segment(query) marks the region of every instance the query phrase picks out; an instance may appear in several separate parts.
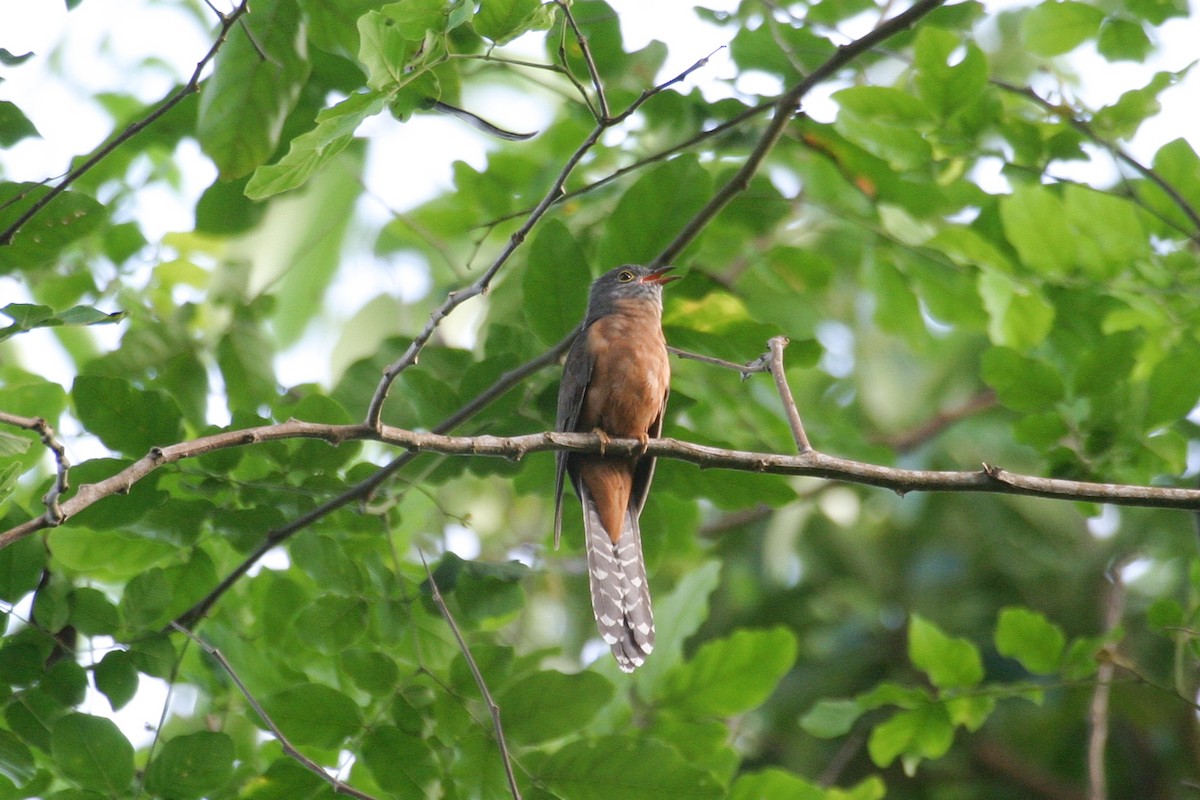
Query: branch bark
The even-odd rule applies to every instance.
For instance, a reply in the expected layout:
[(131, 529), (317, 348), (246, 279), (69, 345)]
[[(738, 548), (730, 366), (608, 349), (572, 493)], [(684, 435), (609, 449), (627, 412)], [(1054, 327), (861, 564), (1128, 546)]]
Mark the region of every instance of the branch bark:
[[(1142, 507), (1156, 507), (1200, 511), (1200, 490), (1064, 480), (1019, 474), (985, 463), (979, 470), (963, 471), (908, 470), (861, 462), (829, 455), (814, 450), (792, 455), (726, 449), (675, 439), (653, 439), (646, 445), (636, 439), (609, 439), (606, 444), (594, 434), (547, 432), (508, 437), (486, 435), (457, 437), (367, 424), (334, 425), (292, 420), (285, 423), (224, 432), (151, 450), (147, 455), (101, 482), (80, 486), (74, 495), (60, 504), (67, 519), (102, 499), (129, 491), (133, 484), (166, 465), (222, 449), (290, 439), (321, 439), (335, 446), (350, 440), (372, 440), (406, 449), (411, 454), (426, 452), (448, 455), (501, 457), (519, 462), (528, 454), (561, 450), (573, 452), (632, 456), (644, 453), (660, 458), (690, 462), (700, 467), (821, 478), (890, 489), (902, 495), (913, 491), (986, 492)], [(51, 525), (44, 515), (0, 533), (0, 548)]]

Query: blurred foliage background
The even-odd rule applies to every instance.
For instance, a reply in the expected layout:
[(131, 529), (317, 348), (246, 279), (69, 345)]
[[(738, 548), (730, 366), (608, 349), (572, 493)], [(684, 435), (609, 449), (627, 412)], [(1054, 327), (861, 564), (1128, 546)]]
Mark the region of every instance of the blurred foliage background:
[[(662, 463), (643, 520), (660, 643), (643, 670), (622, 676), (594, 635), (579, 536), (551, 550), (553, 459), (409, 458), (377, 445), (290, 440), (220, 450), (165, 467), (70, 519), (1, 549), (0, 797), (320, 798), (335, 790), (280, 747), (233, 676), (304, 756), (372, 797), (511, 797), (488, 711), (469, 670), (468, 651), (498, 704), (519, 792), (527, 798), (1184, 798), (1200, 782), (1195, 621), (1200, 581), (1193, 514), (976, 494), (895, 495), (867, 487)], [(437, 429), (499, 382), (508, 389), (457, 422), (454, 433), (522, 434), (553, 427), (557, 369), (504, 377), (557, 345), (580, 320), (590, 278), (618, 263), (651, 261), (729, 180), (758, 142), (776, 97), (896, 11), (869, 0), (679, 6), (727, 41), (723, 69), (702, 65), (598, 132), (601, 97), (589, 74), (589, 53), (613, 118), (670, 77), (662, 65), (702, 60), (690, 43), (626, 45), (617, 11), (596, 0), (563, 6), (530, 0), (256, 1), (235, 21), (200, 87), (90, 168), (18, 231), (11, 227), (56, 181), (30, 182), (0, 153), (1, 291), (0, 412), (45, 419), (61, 433), (73, 488), (107, 478), (159, 445), (294, 418), (329, 424), (362, 420), (383, 368), (401, 354), (448, 295), (477, 281), (594, 132), (558, 199), (479, 297), (455, 309), (392, 388), (383, 421), (410, 429)], [(974, 470), (982, 461), (1033, 474), (1119, 483), (1191, 486), (1200, 382), (1200, 164), (1188, 129), (1139, 160), (1128, 144), (1190, 67), (1163, 68), (1162, 30), (1195, 20), (1184, 0), (1034, 3), (1005, 9), (971, 1), (944, 4), (841, 69), (811, 99), (826, 115), (797, 115), (751, 181), (675, 260), (687, 278), (668, 287), (664, 323), (670, 345), (743, 364), (759, 356), (772, 335), (789, 336), (788, 376), (816, 448), (879, 465)], [(792, 440), (771, 379), (677, 359), (664, 435), (720, 447), (789, 453)], [(534, 138), (509, 142), (488, 134), (485, 160), (452, 162), (453, 186), (408, 209), (388, 208), (367, 130), (398, 132), (389, 182), (412, 181), (427, 153), (403, 132), (442, 103), (486, 115), (518, 97), (538, 108), (536, 126), (514, 113), (492, 122)], [(34, 430), (0, 429), (0, 510), (6, 530), (39, 515), (56, 468)], [(1135, 86), (1091, 107), (1080, 100), (1079, 54), (1125, 67)], [(95, 96), (116, 134), (161, 106), (130, 92)], [(39, 133), (19, 103), (0, 99), (0, 146), (11, 150)], [(161, 231), (152, 211), (164, 192), (193, 208), (188, 224)], [(429, 592), (425, 557), (469, 648), (460, 649)], [(9, 75), (48, 59), (66, 70), (64, 53), (3, 53)], [(219, 20), (201, 3), (183, 5), (214, 43)], [(221, 651), (228, 669), (170, 624), (178, 623)], [(189, 196), (196, 161), (216, 179)], [(162, 77), (163, 65), (148, 59), (131, 73)], [(581, 529), (578, 509), (568, 503), (566, 531)], [(111, 721), (123, 707), (147, 727)]]

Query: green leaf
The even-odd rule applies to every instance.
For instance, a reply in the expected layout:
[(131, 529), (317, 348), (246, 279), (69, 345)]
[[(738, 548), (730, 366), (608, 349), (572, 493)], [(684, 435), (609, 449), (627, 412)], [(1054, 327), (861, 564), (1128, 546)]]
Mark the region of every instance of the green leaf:
[(1029, 11), (1022, 22), (1021, 33), (1024, 44), (1033, 54), (1041, 56), (1053, 56), (1065, 54), (1087, 40), (1096, 36), (1104, 19), (1104, 13), (1096, 7), (1081, 2), (1047, 0)]
[(0, 550), (0, 600), (13, 604), (37, 587), (40, 581), (47, 555), (46, 546), (35, 537), (29, 537), (14, 542)]
[(1148, 405), (1146, 412), (1145, 425), (1147, 429), (1183, 419), (1194, 407), (1200, 394), (1200, 348), (1194, 340), (1186, 340), (1176, 347), (1154, 368), (1147, 385)]
[(399, 670), (395, 661), (385, 653), (357, 648), (353, 648), (341, 653), (339, 661), (342, 669), (346, 672), (357, 687), (379, 697), (389, 696), (397, 689)]
[(1112, 104), (1098, 110), (1091, 118), (1090, 127), (1102, 137), (1115, 139), (1127, 139), (1133, 136), (1145, 120), (1161, 112), (1159, 97), (1162, 91), (1177, 84), (1190, 70), (1190, 66), (1177, 72), (1159, 72), (1142, 88), (1126, 91)]
[(826, 791), (819, 786), (779, 768), (770, 768), (759, 772), (742, 774), (738, 776), (731, 789), (728, 800), (763, 800), (768, 797), (772, 800), (826, 800)]
[(81, 633), (89, 636), (114, 634), (119, 626), (119, 616), (116, 606), (99, 590), (88, 587), (76, 587), (68, 596), (69, 619), (71, 623)]
[(72, 398), (77, 415), (87, 430), (100, 438), (103, 443), (113, 450), (139, 456), (144, 455), (153, 447), (170, 445), (179, 441), (182, 435), (181, 413), (174, 400), (159, 390), (137, 390), (128, 382), (118, 378), (95, 375), (81, 375), (75, 378), (72, 390)]
[(173, 596), (173, 590), (163, 569), (156, 567), (137, 573), (126, 586), (121, 599), (121, 610), (127, 626), (132, 630), (140, 630), (157, 627), (167, 621), (167, 616)]
[(1002, 610), (998, 620), (995, 636), (996, 647), (1000, 654), (1016, 659), (1029, 671), (1036, 674), (1055, 674), (1060, 668), (1067, 638), (1061, 629), (1049, 621), (1040, 613), (1024, 608), (1010, 607)]
[(1018, 350), (1027, 350), (1043, 342), (1052, 328), (1055, 318), (1055, 307), (1049, 303), (1034, 285), (1017, 281), (1007, 274), (993, 270), (981, 270), (976, 283), (978, 292), (988, 316), (988, 335), (994, 344), (1008, 347)]
[(588, 671), (572, 674), (549, 671), (540, 671), (523, 678), (506, 690), (496, 699), (503, 712), (506, 735), (519, 742), (533, 744), (555, 739), (582, 730), (603, 706), (607, 704), (614, 694), (614, 685), (597, 673)]
[(1020, 412), (1034, 412), (1046, 410), (1062, 399), (1065, 389), (1058, 371), (1042, 361), (1026, 357), (1012, 349), (1003, 347), (993, 347), (984, 353), (981, 368), (982, 379), (996, 391), (998, 399), (1007, 407)]
[(821, 699), (800, 720), (801, 727), (810, 734), (819, 738), (832, 738), (841, 736), (848, 732), (860, 716), (867, 710), (856, 699)]
[(914, 82), (924, 104), (944, 117), (951, 117), (979, 99), (986, 89), (988, 67), (987, 58), (977, 46), (969, 42), (964, 43), (959, 35), (953, 32), (928, 25), (921, 25), (914, 46), (914, 64), (917, 69)]
[(36, 767), (32, 751), (12, 731), (0, 730), (0, 774), (9, 779), (16, 787), (24, 786), (36, 775)]
[(540, 0), (482, 0), (479, 11), (472, 20), (473, 27), (478, 34), (498, 44), (503, 44), (532, 29), (542, 18)]
[(672, 240), (687, 221), (701, 208), (711, 195), (712, 179), (693, 154), (676, 158), (645, 173), (626, 191), (605, 223), (605, 233), (599, 245), (598, 265), (604, 270), (623, 264), (647, 264)]
[(731, 716), (751, 710), (766, 701), (782, 678), (794, 664), (798, 648), (795, 635), (785, 628), (778, 627), (764, 630), (738, 630), (730, 637), (705, 643), (689, 661), (672, 669), (664, 678), (662, 692), (664, 701), (696, 713)]
[(1006, 236), (1020, 255), (1022, 262), (1034, 270), (1047, 275), (1063, 275), (1075, 269), (1077, 256), (1076, 243), (1069, 227), (1062, 224), (1067, 215), (1063, 204), (1056, 193), (1046, 186), (1022, 184), (1015, 187), (1011, 195), (1001, 198), (1000, 210)]
[(151, 793), (174, 800), (191, 800), (213, 794), (224, 786), (232, 777), (235, 752), (233, 740), (226, 733), (202, 731), (196, 733), (174, 737), (164, 744), (148, 767), (146, 777), (146, 788)]
[(568, 797), (572, 800), (609, 800), (618, 796), (625, 800), (660, 800), (667, 797), (686, 797), (692, 800), (723, 797), (722, 789), (705, 770), (687, 763), (675, 750), (655, 740), (639, 741), (631, 736), (611, 736), (595, 739), (577, 740), (554, 752), (535, 769), (533, 777), (559, 797)]
[(407, 37), (393, 19), (378, 11), (371, 11), (358, 18), (360, 45), (358, 55), (359, 60), (367, 69), (367, 87), (375, 92), (389, 92), (405, 82), (409, 62), (416, 54), (424, 42), (423, 37)]
[(1107, 18), (1102, 24), (1097, 44), (1097, 50), (1108, 61), (1128, 61), (1143, 62), (1153, 49), (1153, 43), (1140, 23), (1118, 18)]
[[(0, 247), (0, 276), (15, 271), (33, 272), (58, 259), (70, 245), (89, 235), (107, 221), (107, 210), (93, 198), (79, 191), (64, 191), (22, 226), (8, 245)], [(35, 203), (50, 191), (49, 187), (34, 183), (0, 183), (0, 231), (13, 224)]]
[(53, 723), (51, 752), (56, 766), (66, 778), (80, 787), (112, 797), (123, 796), (131, 783), (134, 773), (134, 748), (111, 720), (73, 712)]
[(106, 313), (89, 306), (76, 306), (57, 314), (48, 307), (39, 305), (10, 304), (0, 309), (0, 312), (13, 319), (14, 323), (4, 328), (0, 328), (0, 341), (25, 331), (40, 327), (51, 327), (67, 325), (81, 326), (119, 322), (127, 316), (127, 312)]
[(267, 161), (278, 145), (285, 119), (294, 107), (312, 68), (307, 53), (304, 25), (298, 5), (292, 0), (263, 0), (255, 5), (253, 13), (243, 17), (217, 55), (213, 72), (201, 94), (196, 133), (203, 149), (215, 162), (223, 179), (232, 180), (248, 174)]
[(323, 594), (301, 610), (294, 622), (298, 635), (322, 652), (338, 653), (357, 642), (364, 633), (368, 620), (368, 610), (366, 602), (363, 598)]
[(555, 345), (581, 322), (586, 309), (588, 289), (592, 280), (584, 252), (566, 225), (554, 218), (542, 223), (529, 249), (528, 266), (522, 278), (523, 308), (530, 328), (545, 345)]
[(25, 138), (39, 136), (37, 129), (33, 124), (17, 106), (9, 101), (0, 101), (0, 147), (8, 148)]
[(913, 614), (910, 620), (908, 635), (908, 645), (909, 657), (913, 665), (926, 672), (934, 685), (943, 689), (964, 688), (978, 685), (984, 674), (980, 652), (976, 646), (966, 639), (951, 637), (944, 633), (931, 622), (918, 615)]
[(441, 772), (434, 757), (434, 750), (420, 736), (407, 733), (393, 726), (381, 726), (371, 731), (363, 741), (361, 753), (363, 760), (375, 781), (386, 791), (400, 797), (425, 797), (429, 786), (440, 778)]
[(123, 707), (135, 696), (139, 683), (137, 670), (129, 653), (123, 650), (113, 650), (108, 653), (98, 662), (93, 670), (93, 677), (97, 689), (106, 696), (112, 709), (116, 711)]
[[(670, 620), (672, 624), (657, 626), (654, 654), (634, 676), (652, 687), (662, 680), (667, 671), (682, 660), (683, 642), (695, 632), (708, 615), (708, 597), (718, 585), (720, 573), (720, 562), (709, 560), (698, 567), (693, 567), (679, 582), (669, 595), (655, 601), (655, 615), (657, 619)], [(611, 659), (605, 662), (615, 672), (616, 668)]]
[(318, 113), (316, 127), (292, 140), (287, 153), (276, 163), (258, 167), (246, 185), (245, 193), (250, 199), (259, 200), (303, 186), (313, 174), (344, 149), (351, 142), (358, 127), (364, 120), (381, 112), (386, 104), (386, 97), (379, 92), (370, 91), (353, 94), (333, 106)]
[(311, 745), (327, 749), (339, 747), (345, 740), (362, 729), (362, 721), (359, 709), (348, 696), (328, 686), (312, 683), (301, 683), (269, 696), (262, 703), (265, 711), (293, 743), (299, 745)]
[(936, 704), (930, 704), (916, 709), (899, 712), (873, 729), (868, 741), (868, 751), (873, 762), (880, 767), (887, 767), (899, 756), (904, 755), (906, 773), (911, 774), (918, 760), (939, 758), (946, 753), (953, 742), (954, 727), (944, 707)]

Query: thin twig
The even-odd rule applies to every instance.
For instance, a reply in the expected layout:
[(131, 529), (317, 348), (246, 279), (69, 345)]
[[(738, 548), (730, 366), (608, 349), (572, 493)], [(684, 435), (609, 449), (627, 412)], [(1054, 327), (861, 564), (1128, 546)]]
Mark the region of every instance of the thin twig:
[(738, 372), (744, 380), (756, 373), (768, 371), (770, 367), (765, 356), (746, 363), (740, 364), (714, 357), (683, 350), (668, 345), (667, 349), (669, 353), (683, 359), (693, 360), (703, 363), (724, 368)]
[[(268, 532), (263, 542), (240, 563), (215, 587), (204, 597), (176, 619), (175, 624), (190, 628), (206, 615), (221, 597), (269, 551), (329, 514), (353, 502), (368, 497), (389, 478), (417, 457), (418, 452), (411, 451), (400, 455), (354, 486), (286, 525)], [(530, 375), (557, 361), (570, 345), (574, 337), (574, 332), (541, 356), (503, 374), (487, 389), (432, 430), (437, 433), (448, 433), (514, 387)], [(5, 543), (0, 539), (0, 548)]]
[(432, 599), (437, 606), (453, 635), (489, 710), (500, 754), (511, 794), (514, 800), (522, 800), (516, 780), (501, 720), (501, 709), (492, 696), (481, 672), (437, 585), (435, 578), (426, 560), (423, 552), (419, 551), (421, 560), (426, 572), (431, 590)]
[[(610, 115), (609, 106), (599, 74), (586, 37), (576, 22), (568, 4), (562, 0), (555, 0), (555, 4), (561, 9), (565, 20), (572, 30), (578, 43), (594, 89), (596, 93), (599, 109), (599, 117), (602, 122), (608, 120)], [(564, 68), (569, 72), (564, 53)]]
[(41, 499), (46, 508), (46, 521), (51, 527), (60, 524), (65, 519), (60, 503), (61, 496), (70, 489), (69, 470), (71, 465), (63, 445), (57, 440), (54, 429), (41, 417), (29, 418), (0, 411), (0, 422), (9, 425), (36, 432), (44, 445), (53, 453), (56, 464), (56, 477), (50, 489)]
[(172, 94), (145, 117), (131, 124), (63, 178), (59, 183), (39, 198), (16, 220), (0, 234), (0, 245), (10, 245), (20, 229), (71, 185), (119, 147), (159, 119), (189, 95), (198, 91), (201, 75), (208, 64), (216, 55), (225, 42), (231, 29), (249, 11), (249, 0), (243, 1), (228, 14), (218, 14), (220, 25), (215, 42), (202, 59), (197, 63), (192, 75), (186, 84)]
[[(1111, 686), (1116, 666), (1111, 658), (1100, 659), (1097, 671), (1095, 688), (1089, 710), (1089, 731), (1087, 757), (1088, 789), (1088, 800), (1107, 800), (1107, 782), (1105, 754), (1109, 728), (1109, 717)], [(1102, 622), (1104, 633), (1108, 634), (1119, 625), (1123, 613), (1125, 592), (1121, 574), (1121, 563), (1108, 570), (1108, 582), (1104, 594), (1104, 618)]]
[(789, 341), (785, 336), (776, 336), (769, 340), (769, 346), (771, 355), (770, 370), (772, 374), (789, 422), (795, 442), (801, 454), (813, 451), (806, 434), (800, 415), (786, 378), (783, 360), (783, 351)]
[(774, 105), (775, 112), (766, 129), (740, 169), (732, 177), (684, 227), (650, 265), (656, 266), (670, 263), (711, 221), (737, 194), (748, 188), (750, 181), (798, 111), (803, 97), (813, 88), (833, 75), (860, 55), (909, 27), (945, 2), (945, 0), (920, 0), (907, 10), (887, 21), (860, 38), (840, 47), (832, 56), (781, 97)]
[(707, 63), (706, 57), (665, 82), (643, 92), (618, 116), (600, 121), (566, 161), (541, 201), (530, 213), (518, 230), (511, 235), (505, 246), (478, 280), (467, 288), (449, 293), (446, 298), (431, 314), (424, 327), (413, 340), (402, 356), (386, 368), (367, 410), (365, 425), (380, 430), (383, 405), (391, 386), (400, 373), (417, 362), (420, 353), (444, 318), (465, 301), (489, 291), (491, 281), (525, 239), (536, 224), (561, 195), (566, 181), (583, 158), (598, 142), (606, 129), (624, 121), (647, 101), (672, 85), (685, 79), (689, 74)]
[(182, 633), (209, 654), (223, 669), (245, 697), (246, 701), (278, 740), (284, 753), (329, 784), (336, 793), (364, 800), (377, 800), (373, 796), (349, 786), (330, 773), (323, 767), (300, 752), (288, 739), (251, 693), (232, 666), (220, 651), (183, 626), (171, 624), (173, 628)]

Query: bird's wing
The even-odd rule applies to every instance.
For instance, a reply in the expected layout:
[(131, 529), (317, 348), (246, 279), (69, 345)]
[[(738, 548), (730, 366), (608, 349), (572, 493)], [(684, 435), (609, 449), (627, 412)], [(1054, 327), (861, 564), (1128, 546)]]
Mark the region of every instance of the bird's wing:
[[(639, 459), (635, 468), (630, 499), (630, 507), (635, 515), (640, 515), (647, 499), (655, 468), (656, 459), (648, 456)], [(658, 414), (648, 429), (648, 437), (658, 439), (661, 435), (665, 410), (669, 393), (669, 388), (664, 394)]]
[[(584, 399), (594, 366), (594, 358), (587, 346), (587, 328), (579, 332), (566, 357), (559, 393), (555, 430), (562, 432), (574, 432), (583, 406)], [(562, 515), (562, 495), (568, 455), (565, 451), (557, 451), (556, 457), (554, 535), (555, 549), (559, 545)]]

